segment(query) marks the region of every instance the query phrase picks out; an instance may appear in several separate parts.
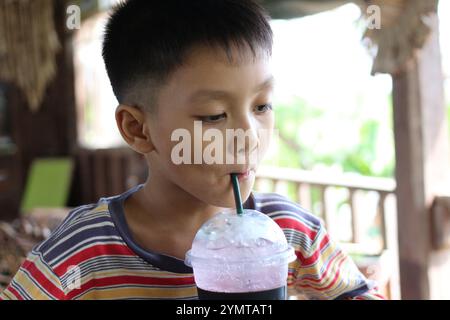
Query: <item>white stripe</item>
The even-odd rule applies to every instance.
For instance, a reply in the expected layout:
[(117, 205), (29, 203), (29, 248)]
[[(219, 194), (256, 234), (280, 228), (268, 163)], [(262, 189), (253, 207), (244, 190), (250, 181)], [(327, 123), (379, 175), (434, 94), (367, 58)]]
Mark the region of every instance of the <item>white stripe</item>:
[[(118, 245), (124, 245), (123, 240), (122, 242), (119, 238), (119, 241), (103, 242), (99, 241), (91, 244), (87, 246), (82, 247), (77, 250), (73, 252), (62, 260), (57, 263), (54, 267), (55, 269), (73, 256), (80, 252), (93, 247), (100, 245), (107, 245), (111, 244)], [(98, 238), (96, 237), (95, 237), (85, 240), (79, 244), (81, 244), (85, 243), (93, 239)], [(61, 255), (54, 259), (53, 259), (51, 263), (55, 263), (58, 258), (61, 258)], [(89, 260), (85, 260), (85, 261), (89, 261), (90, 259)], [(97, 237), (100, 238), (102, 237)]]
[[(33, 277), (31, 273), (27, 270), (25, 269), (21, 269), (21, 271), (24, 275), (24, 276), (28, 278), (31, 283), (36, 287), (39, 288), (40, 292), (48, 297), (53, 300), (57, 300), (56, 297), (49, 292), (46, 287), (42, 286), (37, 279)], [(22, 288), (23, 288), (21, 285), (19, 286)], [(44, 278), (48, 279), (47, 277)]]
[(261, 202), (255, 203), (257, 204), (261, 207), (265, 207), (270, 205), (279, 204), (284, 205), (288, 205), (297, 209), (303, 209), (300, 206), (293, 203), (285, 200), (286, 201), (277, 201)]
[[(94, 237), (88, 238), (85, 240), (80, 242), (75, 246), (74, 246), (69, 249), (71, 251), (64, 251), (64, 253), (58, 256), (49, 262), (49, 264), (53, 265), (53, 264), (57, 263), (55, 267), (59, 265), (61, 263), (57, 261), (62, 258), (60, 257), (64, 255), (70, 253), (64, 261), (66, 260), (77, 253), (84, 249), (84, 248), (81, 248), (85, 243), (95, 240), (100, 240), (91, 245), (106, 244), (117, 244), (124, 245), (123, 239), (117, 236), (98, 236)], [(101, 240), (106, 240), (109, 239), (113, 239), (117, 241), (105, 242), (101, 242)], [(76, 248), (80, 248), (78, 251)], [(90, 248), (88, 247), (84, 247), (86, 248)]]
[[(28, 293), (22, 286), (20, 283), (15, 280), (13, 280), (11, 284), (11, 287), (15, 289), (18, 292), (22, 299), (27, 300), (32, 300), (32, 298)], [(23, 270), (19, 270), (19, 272), (23, 272)]]
[(275, 193), (253, 193), (255, 201), (256, 202), (258, 202), (260, 200), (282, 200), (287, 201), (287, 198), (279, 194)]
[[(284, 217), (286, 217), (291, 219), (296, 220), (308, 226), (313, 230), (316, 231), (320, 229), (320, 225), (317, 225), (304, 218), (296, 212), (287, 210), (280, 210), (278, 211), (274, 211), (266, 214), (270, 217), (274, 215), (282, 215), (273, 219), (275, 220)], [(316, 218), (318, 217), (313, 217)]]
[(72, 223), (74, 218), (81, 212), (85, 211), (88, 209), (92, 210), (96, 208), (96, 204), (88, 204), (90, 205), (86, 205), (76, 208), (69, 213), (67, 217), (54, 231), (51, 236), (52, 238), (55, 237), (59, 236), (60, 234), (66, 230), (66, 225)]
[(108, 211), (102, 211), (94, 213), (91, 212), (93, 211), (88, 211), (81, 213), (77, 218), (71, 221), (71, 223), (66, 226), (65, 230), (66, 230), (73, 227), (78, 225), (79, 224), (87, 221), (96, 219), (102, 217), (106, 217), (104, 218), (110, 219), (110, 216)]
[(72, 237), (77, 234), (81, 232), (86, 230), (93, 229), (100, 227), (110, 226), (114, 227), (114, 224), (111, 222), (103, 222), (101, 223), (100, 223), (89, 225), (86, 226), (78, 229), (66, 236), (53, 245), (53, 246), (46, 250), (46, 253), (43, 254), (45, 254), (51, 251), (60, 245), (64, 242)]
[[(27, 259), (29, 260), (33, 262), (33, 263), (36, 267), (42, 274), (46, 275), (46, 279), (47, 279), (52, 282), (54, 286), (61, 289), (62, 290), (61, 286), (60, 279), (55, 273), (54, 271), (45, 260), (42, 255), (41, 252), (32, 252), (32, 254), (36, 257), (32, 259)], [(47, 277), (48, 273), (52, 274), (54, 278), (58, 279), (59, 283), (55, 283), (51, 278)], [(45, 272), (44, 273), (44, 269), (41, 268), (42, 266), (46, 268)], [(35, 262), (40, 262), (38, 263)]]

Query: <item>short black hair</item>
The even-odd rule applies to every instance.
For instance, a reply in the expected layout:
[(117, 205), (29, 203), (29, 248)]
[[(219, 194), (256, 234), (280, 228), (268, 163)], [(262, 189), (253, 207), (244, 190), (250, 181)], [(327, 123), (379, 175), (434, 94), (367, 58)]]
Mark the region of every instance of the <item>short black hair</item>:
[(230, 48), (235, 46), (241, 49), (245, 47), (250, 48), (255, 58), (259, 52), (272, 55), (273, 34), (269, 22), (270, 18), (264, 9), (254, 0), (129, 0), (121, 3), (113, 10), (106, 27), (103, 45), (103, 56), (114, 93), (120, 103), (146, 108), (145, 104), (153, 101), (141, 101), (143, 93), (146, 99), (152, 99), (152, 91), (162, 84), (177, 67), (181, 66), (188, 51), (197, 45), (208, 45), (225, 49), (230, 60)]

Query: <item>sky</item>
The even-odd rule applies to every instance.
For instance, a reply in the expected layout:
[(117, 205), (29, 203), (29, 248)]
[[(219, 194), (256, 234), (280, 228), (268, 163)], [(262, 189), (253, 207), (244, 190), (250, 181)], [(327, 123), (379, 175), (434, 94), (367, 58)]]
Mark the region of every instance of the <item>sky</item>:
[[(374, 165), (376, 171), (381, 170), (394, 156), (391, 101), (392, 83), (391, 77), (385, 74), (371, 75), (372, 58), (361, 42), (362, 28), (358, 21), (361, 13), (359, 7), (353, 4), (349, 4), (334, 10), (298, 19), (272, 21), (274, 36), (273, 70), (276, 80), (275, 103), (288, 103), (298, 96), (313, 106), (326, 111), (320, 126), (313, 122), (299, 129), (302, 143), (307, 146), (310, 140), (309, 149), (318, 154), (329, 154), (350, 148), (359, 143), (359, 127), (355, 122), (354, 118), (372, 119), (381, 124), (376, 148), (377, 158)], [(439, 9), (440, 19), (440, 34), (447, 98), (447, 104), (450, 104), (450, 0), (441, 0)], [(277, 148), (273, 146), (269, 157), (276, 158)], [(318, 130), (323, 134), (318, 144), (317, 137)], [(337, 165), (335, 169), (339, 171), (343, 169)], [(319, 165), (317, 169), (324, 170)]]
[(450, 104), (450, 0), (441, 0), (439, 5), (440, 27), (440, 35), (441, 49), (443, 61), (444, 76), (446, 77), (446, 95), (447, 103)]
[[(388, 76), (370, 77), (371, 65), (371, 59), (360, 40), (361, 36), (356, 26), (356, 22), (360, 15), (360, 9), (355, 5), (346, 5), (335, 10), (299, 19), (285, 20), (273, 20), (272, 25), (275, 33), (273, 64), (277, 85), (277, 99), (283, 100), (296, 95), (306, 97), (314, 104), (327, 104), (332, 100), (335, 104), (344, 105), (354, 97), (355, 92), (367, 92), (369, 86), (376, 101), (379, 93), (388, 94), (391, 90), (391, 84)], [(373, 86), (377, 87), (374, 93)]]
[[(376, 120), (381, 125), (377, 149), (376, 171), (381, 170), (393, 157), (393, 136), (390, 121), (391, 114), (389, 97), (392, 90), (392, 82), (390, 76), (386, 75), (371, 76), (372, 58), (361, 42), (362, 28), (358, 23), (360, 16), (360, 9), (352, 3), (334, 10), (303, 18), (288, 20), (274, 20), (272, 24), (274, 36), (273, 71), (276, 79), (275, 110), (278, 103), (287, 104), (297, 96), (315, 108), (325, 111), (320, 123), (312, 121), (305, 123), (298, 129), (302, 145), (316, 154), (332, 154), (351, 149), (360, 143), (360, 123), (356, 123), (355, 119)], [(273, 144), (268, 158), (276, 157), (278, 153), (276, 144)], [(341, 165), (337, 165), (329, 170), (342, 171)], [(317, 170), (324, 170), (323, 166), (317, 165)]]
[[(360, 10), (355, 4), (349, 4), (334, 10), (303, 18), (288, 20), (273, 20), (272, 25), (275, 34), (274, 57), (274, 70), (277, 81), (277, 99), (288, 100), (292, 97), (298, 95), (305, 97), (315, 104), (329, 104), (331, 100), (336, 105), (345, 105), (354, 98), (355, 93), (361, 92), (367, 95), (371, 103), (370, 109), (377, 110), (376, 106), (385, 103), (384, 96), (389, 94), (392, 89), (392, 84), (389, 76), (385, 75), (370, 76), (372, 60), (367, 51), (360, 41), (361, 33), (356, 26), (356, 22), (360, 16)], [(447, 80), (450, 76), (450, 0), (441, 0), (439, 9), (441, 42), (444, 70)]]

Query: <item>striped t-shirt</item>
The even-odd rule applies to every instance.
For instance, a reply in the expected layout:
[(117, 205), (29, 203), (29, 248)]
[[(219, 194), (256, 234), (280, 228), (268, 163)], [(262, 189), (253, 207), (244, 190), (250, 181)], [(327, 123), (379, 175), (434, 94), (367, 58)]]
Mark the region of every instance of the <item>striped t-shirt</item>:
[[(59, 299), (63, 300), (78, 299), (198, 299), (192, 269), (184, 264), (182, 260), (146, 250), (134, 242), (124, 215), (124, 200), (143, 186), (138, 186), (121, 195), (100, 199), (98, 203), (80, 207), (72, 211), (59, 227), (55, 229), (49, 238), (35, 247), (22, 265), (10, 284), (0, 295), (0, 299)], [(245, 203), (244, 208), (257, 210), (269, 216), (282, 228), (289, 243), (294, 247), (297, 259), (290, 264), (287, 282), (289, 288), (311, 299), (376, 299), (381, 298), (371, 282), (364, 277), (350, 258), (329, 237), (320, 220), (295, 203), (280, 195), (273, 193), (259, 193), (253, 192)]]

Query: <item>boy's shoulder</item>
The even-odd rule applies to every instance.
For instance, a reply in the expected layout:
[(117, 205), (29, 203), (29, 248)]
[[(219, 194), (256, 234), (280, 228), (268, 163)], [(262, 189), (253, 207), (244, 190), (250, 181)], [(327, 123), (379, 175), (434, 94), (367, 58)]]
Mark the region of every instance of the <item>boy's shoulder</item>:
[(97, 251), (99, 246), (118, 245), (123, 245), (122, 239), (117, 231), (109, 209), (109, 202), (116, 197), (110, 198), (102, 198), (96, 203), (80, 206), (70, 211), (68, 215), (46, 240), (42, 242), (33, 249), (33, 253), (39, 255), (52, 268), (58, 266), (61, 262), (82, 252), (85, 256), (88, 251)]
[(283, 230), (287, 234), (294, 234), (307, 236), (311, 242), (316, 238), (317, 234), (322, 230), (322, 223), (321, 219), (310, 212), (297, 203), (284, 196), (277, 193), (272, 193), (252, 192), (249, 202), (252, 209), (259, 211), (267, 215), (275, 221)]

